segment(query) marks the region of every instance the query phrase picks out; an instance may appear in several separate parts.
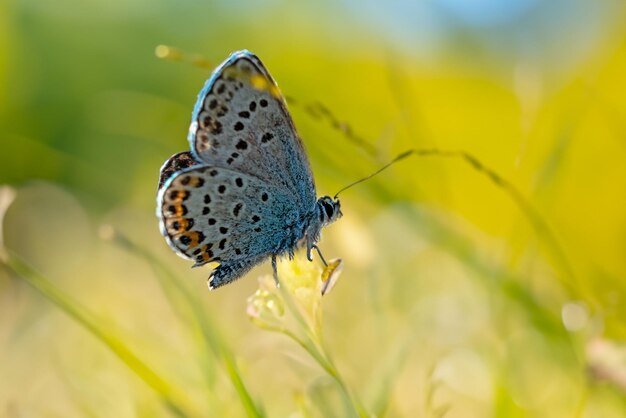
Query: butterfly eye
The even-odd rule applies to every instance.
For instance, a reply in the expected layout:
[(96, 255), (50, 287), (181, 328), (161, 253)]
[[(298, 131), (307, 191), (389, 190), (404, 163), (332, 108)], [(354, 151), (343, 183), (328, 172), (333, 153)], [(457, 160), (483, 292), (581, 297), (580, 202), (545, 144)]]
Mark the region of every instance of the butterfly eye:
[(334, 212), (333, 206), (329, 203), (325, 201), (322, 204), (326, 213), (327, 218), (331, 219)]

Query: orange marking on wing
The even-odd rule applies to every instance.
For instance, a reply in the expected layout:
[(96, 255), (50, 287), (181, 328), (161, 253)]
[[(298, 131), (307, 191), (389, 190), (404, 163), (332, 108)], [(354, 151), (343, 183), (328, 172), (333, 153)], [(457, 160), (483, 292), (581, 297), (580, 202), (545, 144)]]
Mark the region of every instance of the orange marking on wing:
[(177, 205), (173, 205), (175, 210), (174, 211), (172, 214), (174, 216), (178, 217), (182, 217), (184, 213), (182, 204), (175, 204)]
[(180, 203), (187, 199), (188, 198), (190, 193), (188, 191), (184, 190), (177, 190), (175, 191), (175, 195), (170, 196), (171, 200), (171, 202), (176, 203)]
[(166, 224), (168, 232), (173, 235), (182, 232), (186, 231), (188, 227), (188, 223), (187, 219), (180, 217), (171, 217), (166, 220)]
[(204, 184), (204, 180), (199, 177), (192, 177), (190, 181), (189, 186), (194, 187), (199, 187), (203, 185)]
[(192, 232), (187, 232), (182, 235), (185, 236), (191, 240), (188, 244), (188, 248), (192, 248), (197, 246), (199, 245), (200, 233), (196, 231), (190, 231)]

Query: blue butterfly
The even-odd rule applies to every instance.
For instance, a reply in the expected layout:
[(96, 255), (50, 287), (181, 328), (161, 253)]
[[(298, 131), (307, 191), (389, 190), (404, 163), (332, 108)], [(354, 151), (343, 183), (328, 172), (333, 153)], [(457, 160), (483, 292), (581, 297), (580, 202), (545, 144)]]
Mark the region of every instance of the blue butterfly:
[(192, 116), (188, 137), (191, 149), (174, 155), (161, 167), (157, 199), (157, 214), (162, 232), (171, 248), (181, 256), (195, 261), (194, 267), (211, 262), (219, 262), (209, 277), (209, 288), (214, 289), (236, 280), (256, 265), (270, 257), (276, 278), (276, 258), (285, 255), (292, 257), (298, 245), (306, 245), (309, 261), (322, 228), (342, 216), (339, 200), (326, 196), (317, 199), (315, 186), (306, 151), (276, 84), (262, 63), (254, 54), (244, 50), (234, 53), (214, 71), (199, 94)]

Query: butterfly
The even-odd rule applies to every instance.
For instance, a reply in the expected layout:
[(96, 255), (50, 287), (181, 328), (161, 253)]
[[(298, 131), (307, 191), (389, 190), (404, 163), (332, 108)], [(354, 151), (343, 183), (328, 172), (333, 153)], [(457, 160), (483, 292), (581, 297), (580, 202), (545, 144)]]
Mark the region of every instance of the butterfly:
[(170, 247), (180, 256), (195, 261), (194, 267), (213, 262), (219, 263), (208, 279), (209, 288), (214, 289), (240, 278), (253, 267), (270, 258), (276, 280), (276, 258), (287, 255), (292, 258), (297, 247), (306, 245), (308, 259), (312, 260), (312, 248), (316, 250), (322, 228), (342, 216), (339, 199), (328, 196), (317, 198), (314, 180), (304, 145), (296, 130), (285, 101), (273, 79), (258, 57), (247, 50), (232, 53), (212, 74), (200, 92), (194, 108), (188, 136), (190, 150), (174, 154), (161, 166), (157, 196), (157, 215), (160, 220), (160, 229)]

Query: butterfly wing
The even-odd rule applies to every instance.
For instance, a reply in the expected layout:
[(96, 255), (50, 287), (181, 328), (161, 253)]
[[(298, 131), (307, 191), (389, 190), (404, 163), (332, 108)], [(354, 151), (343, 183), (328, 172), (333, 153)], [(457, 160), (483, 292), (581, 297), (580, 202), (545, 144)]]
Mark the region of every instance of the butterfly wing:
[(284, 100), (270, 74), (255, 55), (247, 51), (240, 51), (234, 53), (215, 70), (200, 93), (194, 109), (188, 138), (190, 142), (191, 152), (197, 160), (212, 166), (226, 168), (250, 174), (279, 188), (287, 190), (294, 194), (303, 210), (309, 210), (314, 205), (316, 197), (315, 188), (309, 162), (302, 142), (298, 136)]
[(192, 166), (200, 164), (197, 160), (196, 161), (190, 152), (181, 152), (174, 155), (167, 160), (162, 166), (160, 170), (158, 189), (159, 190), (163, 187), (164, 183), (176, 172)]
[(236, 261), (254, 260), (258, 262), (269, 254), (280, 252), (297, 233), (292, 227), (299, 224), (300, 210), (291, 194), (254, 176), (229, 169), (202, 165), (188, 168), (177, 172), (168, 179), (159, 191), (157, 213), (161, 220), (161, 230), (171, 247), (182, 257), (195, 260), (197, 266), (213, 261), (231, 265)]

